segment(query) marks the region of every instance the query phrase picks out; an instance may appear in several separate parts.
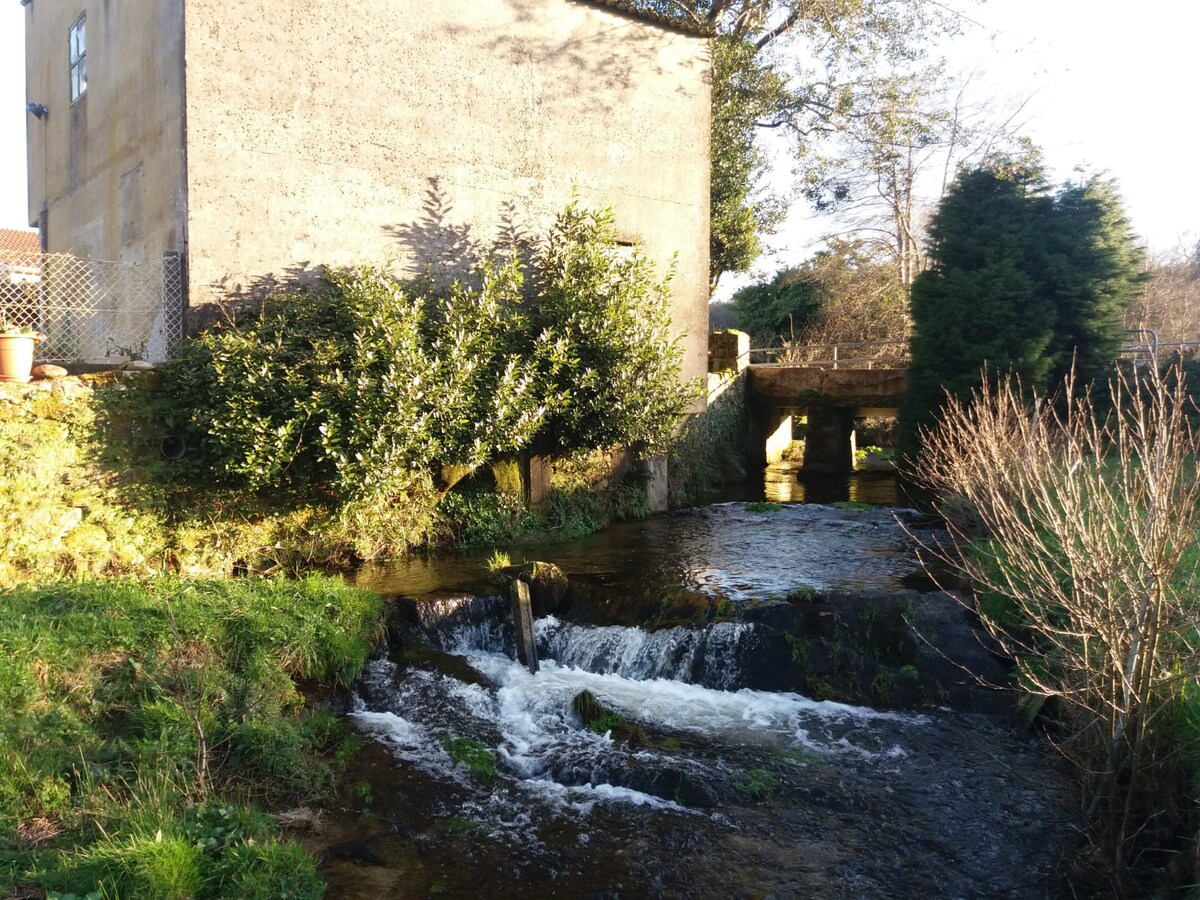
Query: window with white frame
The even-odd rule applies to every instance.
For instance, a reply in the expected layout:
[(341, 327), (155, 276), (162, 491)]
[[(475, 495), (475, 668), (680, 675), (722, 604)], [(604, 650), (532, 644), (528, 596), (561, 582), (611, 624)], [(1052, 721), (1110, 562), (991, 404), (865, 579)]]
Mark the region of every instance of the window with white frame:
[(75, 102), (85, 93), (87, 86), (86, 29), (86, 12), (72, 24), (69, 33), (70, 82), (71, 102)]

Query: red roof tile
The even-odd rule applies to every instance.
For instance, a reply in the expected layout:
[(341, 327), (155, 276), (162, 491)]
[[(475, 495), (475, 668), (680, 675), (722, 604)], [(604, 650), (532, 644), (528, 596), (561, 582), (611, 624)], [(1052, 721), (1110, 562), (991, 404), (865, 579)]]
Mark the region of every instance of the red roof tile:
[(36, 254), (41, 252), (40, 236), (36, 231), (10, 229), (0, 228), (0, 251), (5, 251)]

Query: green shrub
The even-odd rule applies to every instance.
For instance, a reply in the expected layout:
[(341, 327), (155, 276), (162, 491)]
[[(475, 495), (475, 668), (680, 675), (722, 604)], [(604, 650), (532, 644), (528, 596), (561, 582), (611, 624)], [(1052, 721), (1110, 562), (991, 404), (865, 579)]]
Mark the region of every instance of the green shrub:
[(536, 370), (553, 370), (557, 350), (540, 337), (527, 346), (520, 305), (523, 275), (516, 261), (483, 267), (478, 290), (455, 283), (444, 296), (431, 296), (418, 285), (400, 283), (381, 269), (367, 267), (327, 273), (327, 284), (322, 290), (276, 299), (250, 324), (213, 329), (187, 344), (182, 362), (171, 369), (166, 388), (190, 414), (194, 440), (217, 471), (256, 489), (276, 484), (315, 485), (346, 501), (406, 496), (420, 471), (455, 466), (471, 469), (495, 455), (525, 447), (540, 424), (545, 410), (536, 394)]
[(514, 494), (489, 489), (473, 485), (460, 486), (442, 497), (438, 509), (446, 528), (457, 543), (470, 546), (510, 541), (538, 525), (538, 518), (527, 511), (520, 497)]
[(652, 448), (665, 448), (699, 388), (679, 382), (682, 350), (672, 328), (668, 308), (670, 278), (657, 278), (650, 260), (636, 247), (628, 254), (622, 253), (611, 209), (585, 210), (573, 201), (559, 216), (534, 258), (539, 300), (531, 316), (535, 333), (551, 335), (564, 348), (553, 369), (543, 371), (545, 396), (550, 399), (547, 419), (535, 442), (540, 452), (556, 456), (581, 450), (642, 444)]
[[(329, 503), (361, 558), (404, 547), (433, 523), (437, 501), (463, 476), (489, 462), (527, 452), (557, 457), (615, 446), (666, 447), (696, 391), (679, 380), (681, 350), (668, 313), (668, 285), (640, 250), (622, 252), (610, 210), (586, 211), (572, 202), (532, 254), (536, 302), (526, 303), (522, 260), (486, 262), (476, 273), (476, 287), (457, 282), (439, 293), (429, 281), (403, 283), (377, 267), (328, 272), (322, 288), (270, 300), (257, 317), (217, 327), (186, 343), (182, 360), (165, 374), (166, 408), (186, 411), (187, 445), (196, 451), (179, 471), (261, 491), (290, 491), (289, 501)], [(489, 543), (529, 527), (511, 504), (466, 491), (443, 502), (442, 514), (458, 541)], [(630, 495), (621, 501), (636, 514), (638, 497)]]

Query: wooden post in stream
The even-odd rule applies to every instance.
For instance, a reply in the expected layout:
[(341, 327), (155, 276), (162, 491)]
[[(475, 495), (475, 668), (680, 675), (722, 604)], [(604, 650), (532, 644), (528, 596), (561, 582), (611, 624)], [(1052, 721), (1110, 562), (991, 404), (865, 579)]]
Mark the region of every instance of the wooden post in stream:
[(533, 618), (529, 584), (517, 578), (512, 583), (510, 593), (512, 611), (516, 635), (517, 656), (519, 661), (528, 667), (535, 675), (539, 669), (533, 623)]

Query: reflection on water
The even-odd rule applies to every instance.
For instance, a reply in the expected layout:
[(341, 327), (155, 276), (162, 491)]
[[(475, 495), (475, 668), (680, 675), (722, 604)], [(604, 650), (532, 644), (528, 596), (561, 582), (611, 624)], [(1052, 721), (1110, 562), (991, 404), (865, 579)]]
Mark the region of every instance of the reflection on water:
[[(512, 559), (539, 558), (557, 563), (585, 595), (571, 602), (587, 608), (580, 618), (599, 624), (657, 621), (666, 626), (673, 609), (691, 615), (721, 601), (739, 603), (783, 596), (802, 586), (830, 589), (858, 587), (901, 588), (917, 568), (908, 540), (892, 509), (841, 509), (815, 504), (790, 504), (779, 510), (763, 510), (741, 503), (726, 503), (615, 525), (598, 534), (564, 543), (512, 549)], [(495, 592), (496, 588), (488, 583), (485, 549), (474, 553), (429, 559), (406, 557), (384, 566), (360, 570), (358, 584), (415, 598)], [(914, 514), (899, 512), (901, 519)]]
[(766, 467), (764, 475), (764, 498), (769, 501), (784, 503), (812, 503), (825, 504), (846, 501), (889, 507), (912, 505), (895, 471), (862, 471), (840, 478), (800, 479), (798, 465), (784, 463)]
[(722, 494), (722, 499), (748, 501), (763, 500), (779, 503), (830, 504), (846, 501), (884, 507), (922, 508), (921, 496), (915, 486), (902, 479), (894, 469), (857, 471), (846, 477), (807, 479), (801, 477), (799, 464), (791, 461), (769, 465), (764, 471), (761, 481), (751, 480), (741, 485), (729, 488)]
[[(899, 587), (901, 577), (912, 573), (912, 556), (889, 507), (918, 507), (908, 486), (893, 472), (861, 471), (844, 478), (800, 480), (797, 466), (784, 463), (767, 468), (763, 481), (747, 483), (726, 493), (724, 504), (683, 511), (642, 521), (617, 523), (601, 533), (568, 542), (506, 548), (514, 561), (537, 558), (552, 560), (572, 576), (581, 576), (601, 593), (613, 621), (637, 621), (658, 614), (667, 597), (682, 607), (726, 599), (737, 602), (751, 596), (781, 595), (798, 585), (840, 586), (844, 581)], [(380, 566), (364, 566), (356, 575), (356, 583), (387, 593), (418, 597), (492, 593), (497, 589), (488, 577), (487, 560), (494, 548), (484, 547), (431, 557), (404, 556)], [(764, 501), (789, 504), (788, 514), (778, 517), (746, 512), (738, 501)], [(848, 501), (881, 508), (872, 512), (829, 509), (819, 505)], [(845, 561), (848, 555), (873, 559), (847, 569)], [(604, 621), (611, 617), (594, 615), (589, 620)]]

